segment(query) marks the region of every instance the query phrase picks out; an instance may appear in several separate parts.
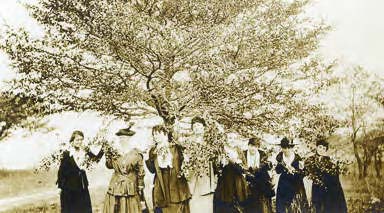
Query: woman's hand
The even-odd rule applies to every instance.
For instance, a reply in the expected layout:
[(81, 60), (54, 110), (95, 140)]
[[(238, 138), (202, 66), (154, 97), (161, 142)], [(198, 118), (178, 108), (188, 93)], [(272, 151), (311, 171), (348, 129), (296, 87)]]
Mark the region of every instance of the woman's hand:
[(147, 208), (145, 201), (141, 201), (140, 203), (141, 207), (142, 210), (146, 210)]
[(304, 169), (304, 162), (303, 161), (299, 161), (299, 169), (302, 170)]

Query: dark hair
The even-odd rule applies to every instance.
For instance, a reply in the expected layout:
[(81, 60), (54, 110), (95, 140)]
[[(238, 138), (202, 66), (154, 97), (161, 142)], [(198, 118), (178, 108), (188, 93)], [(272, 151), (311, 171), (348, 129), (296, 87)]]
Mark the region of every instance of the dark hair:
[(153, 127), (152, 130), (152, 135), (153, 137), (155, 133), (162, 133), (166, 135), (168, 135), (169, 131), (167, 129), (164, 125), (157, 125)]
[(326, 147), (327, 151), (329, 147), (329, 143), (324, 139), (320, 139), (316, 141), (316, 146), (320, 146), (321, 145), (325, 147)]
[(198, 116), (197, 116), (193, 118), (192, 117), (191, 123), (191, 127), (193, 131), (193, 125), (196, 123), (201, 123), (205, 128), (206, 124), (206, 123), (204, 119)]
[(79, 130), (74, 130), (76, 131), (73, 131), (69, 141), (70, 143), (74, 141), (72, 140), (74, 140), (76, 136), (82, 136), (84, 139), (84, 135), (83, 132)]
[(260, 146), (261, 144), (261, 142), (259, 138), (252, 137), (254, 138), (250, 138), (248, 142), (248, 145)]

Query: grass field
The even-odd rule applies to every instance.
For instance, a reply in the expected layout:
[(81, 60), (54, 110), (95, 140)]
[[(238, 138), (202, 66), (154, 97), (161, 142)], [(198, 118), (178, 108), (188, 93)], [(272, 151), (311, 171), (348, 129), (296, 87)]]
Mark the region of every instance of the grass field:
[(370, 176), (364, 180), (360, 180), (355, 177), (343, 177), (344, 181), (343, 186), (348, 206), (348, 212), (353, 213), (363, 213), (367, 212), (372, 213), (384, 213), (384, 191), (383, 180), (381, 179)]
[[(25, 213), (29, 212), (34, 213), (53, 213), (60, 212), (59, 198), (58, 196), (54, 198), (49, 200), (42, 200), (42, 201), (26, 205), (21, 206), (11, 209), (10, 209), (5, 212), (14, 213)], [(95, 189), (90, 189), (90, 192), (92, 201), (93, 211), (94, 213), (101, 212), (102, 212), (104, 196), (105, 194), (105, 188), (97, 188)]]
[[(341, 178), (348, 206), (348, 212), (353, 213), (375, 213), (384, 212), (384, 191), (383, 180), (370, 176), (364, 180), (360, 180), (351, 174), (350, 176), (344, 176)], [(31, 171), (3, 171), (0, 172), (0, 199), (9, 196), (14, 196), (46, 190), (56, 189), (54, 182), (57, 174), (54, 172), (35, 174)], [(33, 212), (31, 213), (44, 212), (50, 213), (52, 212), (60, 212), (59, 203), (59, 197), (57, 193), (56, 196), (52, 196), (48, 199), (44, 199), (39, 201), (9, 209), (5, 212)], [(90, 188), (91, 197), (94, 210), (94, 212), (102, 212), (103, 202), (107, 185)], [(6, 184), (11, 184), (12, 188), (7, 188)], [(376, 203), (374, 198), (378, 198), (380, 201)], [(150, 195), (150, 191), (146, 191), (147, 196)]]
[(8, 170), (0, 169), (0, 199), (6, 197), (11, 197), (29, 193), (39, 192), (43, 190), (56, 189), (55, 184), (56, 180), (57, 172), (54, 170), (48, 172), (44, 172), (36, 173), (32, 170)]

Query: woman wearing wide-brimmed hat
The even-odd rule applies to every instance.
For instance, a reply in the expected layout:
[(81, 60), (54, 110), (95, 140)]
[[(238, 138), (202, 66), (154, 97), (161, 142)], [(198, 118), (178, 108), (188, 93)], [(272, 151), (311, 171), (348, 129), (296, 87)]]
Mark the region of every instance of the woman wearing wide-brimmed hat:
[(104, 203), (104, 213), (140, 213), (145, 202), (143, 199), (144, 177), (143, 157), (139, 150), (132, 147), (132, 141), (129, 141), (130, 137), (136, 133), (129, 128), (124, 129), (120, 129), (116, 134), (119, 138), (120, 145), (119, 150), (111, 149), (106, 152), (106, 167), (114, 170), (108, 189)]
[(292, 148), (296, 145), (291, 141), (285, 137), (281, 141), (279, 145), (281, 146), (282, 150), (277, 156), (276, 159), (277, 160), (276, 173), (280, 175), (277, 188), (276, 201), (276, 209), (277, 213), (305, 212), (309, 211), (308, 203), (307, 200), (303, 181), (304, 175), (303, 168), (304, 170), (304, 165), (300, 156), (296, 154)]

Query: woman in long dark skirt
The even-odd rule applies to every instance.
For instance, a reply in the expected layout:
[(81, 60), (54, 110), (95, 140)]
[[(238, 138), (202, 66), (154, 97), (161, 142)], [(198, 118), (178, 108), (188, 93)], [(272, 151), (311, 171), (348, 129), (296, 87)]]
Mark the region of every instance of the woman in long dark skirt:
[(94, 155), (88, 148), (83, 145), (84, 134), (80, 131), (74, 131), (69, 141), (70, 145), (68, 149), (63, 152), (58, 173), (58, 177), (57, 184), (61, 191), (60, 197), (61, 209), (61, 213), (88, 213), (92, 212), (91, 201), (88, 189), (88, 181), (87, 176), (85, 170), (85, 165), (88, 160), (97, 161), (101, 158), (103, 154), (102, 150), (97, 154), (99, 155)]
[(278, 183), (276, 198), (276, 209), (277, 213), (282, 213), (309, 212), (309, 208), (306, 196), (303, 182), (304, 172), (303, 173), (304, 166), (301, 162), (301, 157), (295, 153), (292, 149), (294, 144), (290, 142), (287, 138), (283, 138), (280, 145), (283, 151), (279, 153), (276, 158), (277, 162), (276, 171), (280, 176)]
[(158, 125), (152, 128), (152, 134), (155, 144), (149, 151), (149, 158), (146, 162), (146, 166), (150, 172), (155, 174), (154, 179), (154, 187), (152, 193), (154, 213), (190, 213), (190, 207), (189, 203), (191, 195), (188, 183), (184, 175), (181, 174), (181, 166), (183, 162), (183, 148), (179, 145), (169, 140), (169, 131), (164, 125)]
[(245, 163), (246, 169), (245, 173), (244, 173), (249, 186), (250, 192), (248, 199), (245, 206), (245, 213), (272, 213), (272, 198), (275, 194), (273, 187), (271, 178), (268, 172), (272, 167), (272, 163), (269, 162), (267, 153), (260, 149), (261, 144), (261, 140), (257, 138), (251, 138), (248, 143), (248, 149), (244, 153), (246, 162)]
[(344, 194), (339, 178), (339, 168), (331, 161), (330, 157), (326, 155), (329, 146), (327, 141), (323, 140), (319, 140), (316, 144), (316, 154), (310, 157), (306, 161), (306, 170), (313, 182), (312, 187), (312, 200), (311, 198), (312, 207), (315, 213), (347, 213), (347, 207), (345, 198)]
[(214, 193), (213, 204), (214, 213), (240, 213), (244, 212), (244, 208), (249, 194), (249, 188), (246, 179), (243, 175), (244, 171), (242, 166), (246, 162), (245, 157), (239, 148), (240, 147), (231, 147), (230, 144), (234, 144), (238, 139), (238, 134), (232, 132), (227, 134), (228, 143), (225, 147), (226, 156), (219, 160), (220, 164), (215, 166), (215, 172), (218, 176), (217, 186)]

